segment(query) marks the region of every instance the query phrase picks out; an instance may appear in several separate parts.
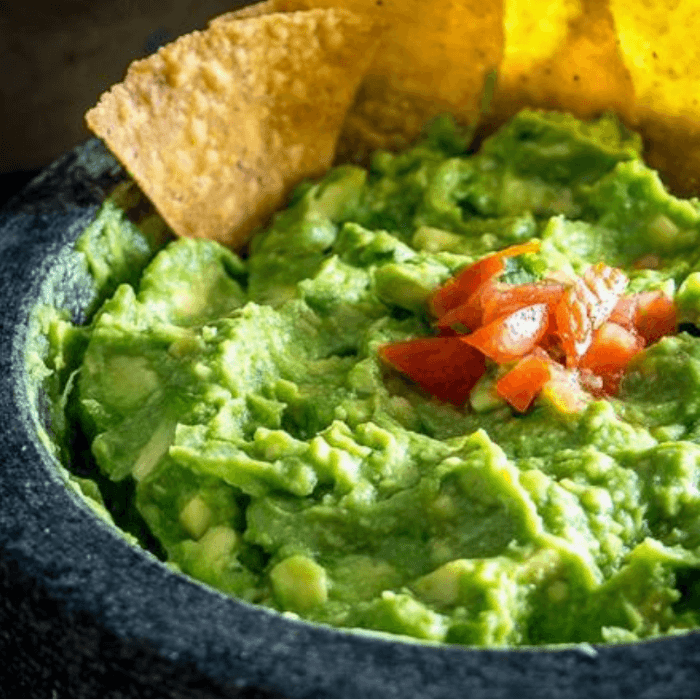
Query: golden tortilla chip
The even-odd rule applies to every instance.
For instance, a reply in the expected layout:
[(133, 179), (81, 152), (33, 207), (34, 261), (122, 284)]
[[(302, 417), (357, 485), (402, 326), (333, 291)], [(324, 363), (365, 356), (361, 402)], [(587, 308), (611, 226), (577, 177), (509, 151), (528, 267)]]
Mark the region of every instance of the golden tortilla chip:
[[(131, 67), (123, 84), (113, 88), (87, 116), (89, 125), (117, 154), (177, 233), (215, 238), (236, 247), (281, 204), (289, 188), (305, 177), (318, 175), (332, 163), (334, 148), (338, 160), (362, 160), (375, 148), (400, 149), (416, 139), (427, 119), (448, 111), (465, 124), (481, 118), (485, 133), (525, 106), (567, 110), (584, 119), (612, 109), (644, 136), (649, 161), (679, 194), (692, 194), (700, 184), (700, 63), (694, 41), (700, 27), (700, 8), (691, 0), (503, 0), (268, 0), (213, 19), (207, 31), (186, 36)], [(480, 115), (483, 86), (496, 69), (499, 73), (489, 115)]]
[(609, 0), (610, 10), (614, 20), (619, 40), (619, 49), (626, 67), (631, 75), (635, 94), (635, 117), (648, 145), (648, 162), (664, 173), (666, 180), (678, 194), (697, 194), (700, 181), (700, 46), (697, 41), (700, 30), (700, 5), (694, 0), (646, 0), (642, 2), (629, 2), (625, 0)]
[(427, 120), (441, 113), (450, 112), (461, 122), (470, 123), (478, 120), (482, 89), (487, 75), (497, 67), (501, 59), (503, 42), (503, 20), (500, 2), (473, 0), (345, 0), (269, 0), (222, 17), (243, 17), (273, 11), (289, 12), (319, 7), (341, 7), (380, 24), (386, 29), (345, 125), (340, 143), (340, 159), (362, 160), (367, 153), (377, 148), (401, 149), (416, 139)]
[(632, 76), (638, 106), (664, 115), (683, 116), (697, 120), (700, 115), (700, 45), (697, 40), (700, 27), (700, 6), (696, 0), (648, 0), (644, 2), (630, 2), (626, 0), (609, 0), (610, 8), (616, 26), (622, 57)]
[(267, 15), (259, 18), (218, 20), (205, 31), (188, 34), (129, 68), (124, 82), (113, 87), (85, 117), (89, 126), (119, 158), (174, 231), (180, 235), (208, 237), (238, 248), (250, 232), (280, 206), (290, 188), (304, 178), (319, 175), (331, 165), (342, 123), (376, 47), (379, 32), (367, 19), (341, 9), (316, 10), (306, 12)]
[(504, 57), (499, 69), (498, 82), (488, 126), (492, 129), (524, 106), (566, 110), (584, 119), (612, 109), (631, 127), (641, 132), (645, 142), (647, 161), (661, 173), (666, 183), (677, 193), (683, 195), (697, 194), (700, 184), (700, 53), (696, 43), (700, 27), (700, 8), (694, 0), (647, 0), (640, 2), (616, 0), (505, 0), (504, 31)]
[(614, 22), (605, 0), (505, 0), (505, 37), (504, 58), (499, 70), (498, 88), (494, 97), (493, 109), (501, 121), (527, 105), (570, 111), (583, 118), (590, 118), (606, 110), (613, 110), (630, 122), (634, 98), (632, 81), (619, 52)]

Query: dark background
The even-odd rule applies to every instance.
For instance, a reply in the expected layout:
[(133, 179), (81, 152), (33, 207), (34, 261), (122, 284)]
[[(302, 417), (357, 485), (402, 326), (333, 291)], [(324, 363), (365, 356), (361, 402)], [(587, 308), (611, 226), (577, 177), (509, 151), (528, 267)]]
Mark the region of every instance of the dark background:
[(60, 155), (90, 136), (83, 119), (84, 112), (95, 104), (100, 94), (123, 77), (129, 63), (150, 53), (183, 33), (204, 28), (212, 17), (246, 4), (252, 0), (54, 0), (11, 0), (0, 3), (0, 205), (34, 175)]

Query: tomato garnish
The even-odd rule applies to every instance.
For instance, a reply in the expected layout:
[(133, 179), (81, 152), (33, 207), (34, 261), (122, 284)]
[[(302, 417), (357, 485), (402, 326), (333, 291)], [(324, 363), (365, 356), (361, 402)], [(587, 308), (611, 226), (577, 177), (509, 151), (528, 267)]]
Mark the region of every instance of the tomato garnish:
[(468, 302), (469, 298), (478, 290), (480, 286), (502, 273), (505, 269), (504, 259), (532, 252), (538, 252), (541, 243), (535, 240), (527, 243), (511, 246), (497, 253), (488, 256), (465, 268), (434, 293), (429, 300), (429, 308), (433, 315), (439, 319), (447, 312)]
[(535, 242), (511, 247), (489, 256), (466, 268), (434, 293), (429, 302), (430, 310), (434, 313), (439, 336), (384, 345), (379, 352), (382, 359), (440, 399), (459, 406), (466, 402), (473, 387), (486, 370), (486, 359), (501, 365), (511, 365), (495, 383), (495, 392), (517, 411), (525, 412), (538, 396), (563, 413), (579, 412), (594, 396), (599, 398), (615, 394), (630, 360), (647, 345), (677, 330), (677, 313), (672, 299), (660, 291), (624, 295), (628, 279), (622, 271), (601, 263), (589, 267), (580, 278), (565, 272), (552, 272), (542, 283), (506, 284), (497, 279), (505, 269), (504, 258), (538, 250), (539, 242)]
[(604, 392), (610, 394), (616, 393), (625, 370), (631, 359), (645, 347), (645, 340), (638, 334), (615, 323), (608, 321), (595, 331), (590, 347), (581, 359), (580, 367), (588, 369), (602, 378)]
[(616, 307), (628, 282), (626, 275), (619, 270), (600, 263), (587, 269), (583, 277), (576, 280), (564, 294), (556, 309), (557, 331), (560, 337), (567, 367), (578, 366), (580, 359), (587, 351), (592, 341), (594, 331), (606, 322)]
[(598, 375), (594, 374), (591, 370), (583, 368), (578, 368), (578, 378), (581, 388), (593, 396), (598, 398), (602, 398), (606, 396), (606, 391), (605, 393), (603, 378)]
[(463, 304), (448, 311), (437, 320), (436, 325), (441, 331), (449, 328), (463, 333), (465, 332), (474, 331), (483, 325), (484, 307), (484, 301), (490, 296), (492, 288), (495, 284), (492, 278), (479, 286), (479, 287)]
[(592, 322), (593, 330), (599, 327), (608, 319), (623, 293), (629, 281), (627, 277), (621, 270), (609, 267), (601, 262), (589, 268), (585, 271), (583, 278), (585, 284), (592, 293), (594, 298), (592, 305), (588, 310)]
[(484, 355), (463, 342), (462, 336), (420, 338), (388, 344), (379, 348), (379, 355), (387, 363), (407, 376), (428, 392), (440, 399), (458, 406), (464, 405), (472, 388), (485, 371), (485, 360)]
[(509, 371), (496, 382), (496, 393), (518, 411), (525, 412), (547, 381), (551, 378), (553, 362), (543, 350), (525, 356)]
[(617, 324), (629, 330), (634, 330), (635, 326), (635, 317), (637, 306), (637, 295), (624, 295), (619, 299), (608, 320)]
[(654, 343), (664, 336), (675, 333), (678, 321), (676, 308), (672, 299), (662, 292), (644, 292), (636, 295), (636, 307), (634, 321), (637, 332), (643, 337), (647, 344)]
[(504, 249), (503, 249), (495, 254), (503, 258), (514, 257), (525, 254), (538, 252), (541, 247), (541, 241), (535, 239), (522, 244), (515, 244)]
[(672, 299), (661, 290), (647, 291), (621, 297), (610, 316), (609, 320), (637, 333), (644, 339), (647, 345), (655, 342), (664, 336), (674, 334), (677, 328), (677, 311)]
[(487, 324), (499, 317), (508, 315), (526, 306), (543, 303), (551, 307), (558, 303), (567, 288), (562, 284), (554, 283), (502, 284), (496, 283), (490, 286), (481, 299), (482, 313), (482, 324)]
[(483, 259), (463, 270), (435, 292), (429, 300), (429, 306), (433, 315), (439, 319), (448, 312), (459, 307), (468, 302), (470, 298), (479, 288), (483, 284), (504, 271), (505, 267), (503, 260), (500, 256), (494, 255)]
[(516, 360), (531, 351), (542, 337), (547, 329), (548, 321), (548, 310), (546, 304), (537, 304), (524, 307), (507, 316), (501, 317), (469, 334), (462, 337), (463, 342), (475, 348), (495, 362), (502, 364)]
[(590, 293), (584, 283), (578, 279), (576, 284), (569, 288), (555, 307), (555, 314), (556, 332), (560, 340), (567, 368), (577, 366), (580, 357), (587, 351), (592, 339), (593, 326), (588, 311), (588, 304), (586, 298)]

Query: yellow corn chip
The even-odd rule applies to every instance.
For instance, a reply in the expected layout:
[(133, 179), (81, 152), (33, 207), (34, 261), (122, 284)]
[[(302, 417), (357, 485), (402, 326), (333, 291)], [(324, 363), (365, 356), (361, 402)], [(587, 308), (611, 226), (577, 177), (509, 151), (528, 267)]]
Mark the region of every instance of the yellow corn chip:
[(287, 12), (319, 7), (339, 6), (379, 23), (386, 30), (348, 117), (341, 138), (339, 158), (361, 160), (366, 153), (380, 147), (396, 149), (404, 147), (417, 138), (427, 119), (448, 111), (465, 124), (478, 120), (481, 94), (486, 75), (496, 68), (501, 60), (503, 40), (501, 3), (490, 0), (430, 0), (270, 0), (218, 18), (215, 23), (227, 17), (243, 17), (273, 11)]
[(125, 164), (174, 230), (180, 234), (212, 237), (236, 247), (283, 202), (284, 196), (298, 180), (321, 173), (334, 159), (361, 160), (375, 148), (400, 149), (413, 141), (429, 118), (448, 111), (465, 124), (479, 119), (483, 85), (495, 69), (499, 73), (489, 115), (481, 115), (486, 132), (525, 106), (568, 110), (580, 117), (591, 117), (614, 109), (628, 125), (641, 131), (648, 149), (647, 158), (679, 194), (692, 194), (700, 184), (700, 50), (694, 47), (700, 24), (700, 7), (692, 0), (430, 0), (268, 0), (214, 19), (207, 31), (190, 34), (131, 67), (123, 84), (114, 87), (87, 116), (88, 122)]
[(303, 178), (320, 175), (332, 162), (340, 127), (377, 45), (378, 31), (367, 19), (338, 8), (305, 12), (267, 15), (258, 18), (216, 21), (205, 31), (186, 35), (146, 59), (131, 64), (124, 82), (113, 87), (85, 117), (89, 126), (120, 159), (174, 231), (181, 235), (208, 237), (236, 247), (282, 203), (289, 189)]
[(494, 97), (493, 109), (501, 121), (526, 105), (571, 111), (580, 117), (591, 117), (605, 110), (613, 110), (631, 122), (634, 97), (632, 81), (619, 53), (614, 22), (605, 0), (505, 0), (505, 39), (504, 58), (499, 71), (498, 88)]
[(697, 40), (700, 27), (700, 4), (695, 0), (648, 0), (633, 2), (626, 0), (609, 0), (610, 8), (617, 29), (622, 57), (632, 76), (638, 106), (662, 115), (681, 116), (697, 119), (700, 114), (700, 45)]
[(610, 7), (619, 39), (620, 52), (632, 78), (636, 99), (636, 116), (648, 146), (647, 158), (652, 165), (663, 172), (668, 183), (680, 194), (697, 194), (700, 180), (700, 45), (697, 40), (700, 33), (700, 5), (694, 0), (645, 0), (641, 2), (630, 2), (626, 0), (610, 0)]

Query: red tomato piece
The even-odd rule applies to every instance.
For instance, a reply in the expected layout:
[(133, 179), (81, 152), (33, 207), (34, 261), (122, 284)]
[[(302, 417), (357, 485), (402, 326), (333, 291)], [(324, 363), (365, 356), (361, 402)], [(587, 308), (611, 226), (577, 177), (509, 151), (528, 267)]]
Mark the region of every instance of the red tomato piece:
[(633, 330), (635, 326), (634, 320), (637, 307), (637, 295), (623, 295), (618, 301), (611, 314), (608, 320), (617, 324), (629, 330)]
[(602, 378), (603, 384), (603, 391), (608, 394), (613, 394), (617, 392), (620, 381), (630, 360), (643, 349), (645, 342), (638, 334), (612, 322), (606, 322), (595, 332), (589, 349), (581, 359), (580, 366), (591, 371)]
[(552, 359), (561, 364), (565, 364), (565, 355), (561, 345), (561, 341), (557, 329), (556, 313), (557, 305), (548, 307), (548, 318), (546, 331), (538, 343), (538, 347), (544, 350)]
[(653, 343), (662, 337), (676, 332), (677, 322), (677, 311), (673, 300), (661, 291), (639, 293), (636, 297), (636, 306), (634, 322), (637, 331), (644, 339), (647, 345)]
[(592, 293), (594, 298), (588, 309), (588, 313), (591, 318), (593, 329), (600, 327), (609, 317), (616, 306), (628, 283), (628, 278), (621, 270), (607, 266), (603, 263), (599, 263), (585, 270), (583, 279), (587, 287)]
[(511, 246), (497, 253), (490, 255), (463, 269), (435, 292), (429, 300), (429, 308), (433, 315), (438, 318), (442, 317), (445, 313), (468, 302), (469, 298), (486, 282), (501, 274), (505, 268), (504, 259), (539, 250), (540, 241), (533, 241), (528, 243)]
[(579, 280), (565, 292), (555, 308), (555, 316), (556, 332), (561, 342), (561, 347), (567, 367), (574, 367), (578, 365), (580, 358), (587, 350), (592, 339), (593, 326), (587, 309), (585, 285)]
[(497, 254), (483, 259), (463, 270), (435, 292), (429, 300), (429, 307), (433, 315), (439, 319), (448, 312), (465, 304), (481, 285), (503, 272), (505, 268), (503, 261)]
[(526, 306), (543, 303), (551, 307), (558, 303), (567, 288), (563, 284), (551, 283), (534, 283), (515, 285), (496, 284), (492, 284), (488, 292), (484, 294), (482, 301), (483, 312), (482, 317), (482, 323), (487, 324), (499, 317), (508, 315)]
[(475, 348), (494, 361), (500, 364), (517, 360), (529, 353), (543, 336), (548, 326), (548, 310), (546, 304), (535, 304), (521, 309), (507, 316), (499, 318), (487, 325), (482, 326), (473, 333), (459, 338), (465, 343)]
[(455, 337), (461, 334), (449, 327), (445, 327), (443, 328), (438, 328), (438, 337)]
[(661, 291), (657, 290), (638, 293), (621, 297), (608, 320), (622, 326), (628, 330), (638, 332), (644, 339), (647, 345), (655, 342), (665, 335), (670, 335), (676, 332), (677, 322), (677, 312), (673, 299)]
[(578, 366), (581, 358), (587, 351), (591, 344), (594, 331), (606, 322), (616, 307), (628, 282), (628, 277), (620, 270), (600, 263), (587, 269), (583, 277), (575, 280), (556, 307), (556, 324), (565, 357), (566, 366), (570, 368)]
[(508, 372), (496, 381), (496, 393), (505, 400), (515, 409), (520, 412), (525, 412), (547, 381), (551, 378), (553, 361), (549, 359), (546, 353), (540, 350), (524, 357)]
[(440, 337), (420, 338), (388, 344), (379, 348), (379, 355), (382, 360), (411, 379), (428, 392), (441, 400), (460, 406), (465, 404), (471, 390), (485, 370), (485, 359), (482, 353), (463, 343), (461, 336), (442, 336)]
[(436, 322), (436, 326), (441, 334), (443, 334), (450, 329), (454, 332), (463, 334), (477, 329), (481, 324), (482, 313), (478, 300), (470, 298), (467, 302), (458, 307), (447, 312)]
[(441, 331), (449, 328), (462, 333), (477, 330), (483, 323), (483, 313), (484, 299), (490, 295), (492, 287), (496, 284), (492, 278), (483, 283), (476, 292), (471, 295), (465, 303), (455, 308), (448, 311), (437, 320), (436, 325)]

